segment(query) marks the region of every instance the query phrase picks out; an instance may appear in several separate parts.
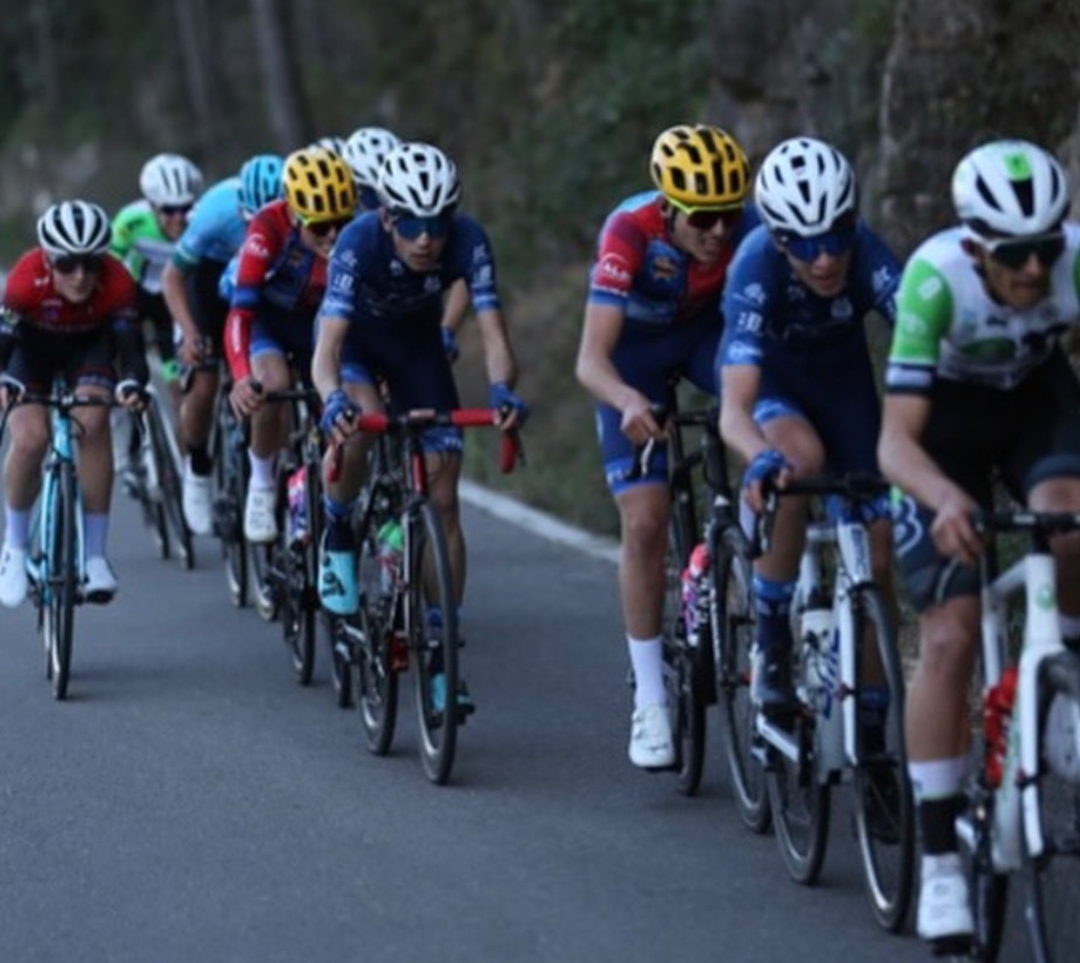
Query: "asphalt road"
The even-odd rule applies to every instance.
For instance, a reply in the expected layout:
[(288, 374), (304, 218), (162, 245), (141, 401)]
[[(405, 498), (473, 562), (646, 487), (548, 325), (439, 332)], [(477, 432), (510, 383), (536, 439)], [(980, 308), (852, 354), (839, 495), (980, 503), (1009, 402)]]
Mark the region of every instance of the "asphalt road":
[(214, 542), (202, 538), (196, 572), (158, 560), (128, 501), (119, 495), (110, 546), (122, 589), (112, 606), (79, 609), (69, 702), (53, 702), (29, 608), (0, 612), (0, 959), (7, 961), (389, 961), (657, 963), (670, 960), (909, 961), (930, 957), (912, 936), (890, 937), (877, 929), (863, 895), (844, 794), (822, 880), (809, 890), (787, 880), (772, 837), (752, 837), (740, 826), (713, 747), (700, 796), (680, 798), (670, 775), (638, 773), (625, 759), (629, 703), (612, 565), (470, 509), (465, 520), (471, 548), (464, 667), (479, 708), (462, 733), (452, 785), (430, 786), (418, 764), (410, 692), (392, 756), (380, 760), (366, 752), (355, 714), (334, 707), (324, 650), (311, 689), (295, 685), (278, 628), (230, 605)]

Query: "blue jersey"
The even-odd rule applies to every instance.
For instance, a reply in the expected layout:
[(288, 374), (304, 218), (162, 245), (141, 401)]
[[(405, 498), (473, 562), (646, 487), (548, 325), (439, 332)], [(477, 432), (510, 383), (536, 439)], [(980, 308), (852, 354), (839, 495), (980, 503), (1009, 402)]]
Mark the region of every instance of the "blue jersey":
[(439, 263), (430, 271), (419, 273), (409, 269), (396, 254), (392, 236), (383, 227), (377, 212), (368, 212), (359, 216), (342, 231), (330, 257), (326, 291), (318, 317), (343, 317), (355, 323), (432, 319), (440, 319), (443, 307), (443, 295), (457, 279), (464, 278), (469, 288), (474, 308), (478, 312), (499, 308), (494, 259), (487, 235), (473, 219), (459, 214), (454, 216)]
[(240, 178), (230, 177), (215, 184), (202, 195), (193, 209), (186, 228), (173, 253), (173, 262), (182, 270), (191, 270), (203, 259), (223, 263), (228, 262), (238, 250), (245, 237), (247, 225), (241, 214), (239, 200)]
[(880, 312), (892, 326), (895, 320), (895, 300), (901, 265), (881, 238), (860, 220), (857, 224), (855, 243), (845, 289), (834, 297), (819, 297), (795, 276), (785, 254), (774, 243), (767, 228), (760, 225), (743, 241), (732, 264), (722, 300), (725, 328), (719, 356), (720, 365), (752, 365), (765, 368), (771, 363), (788, 364), (797, 356), (804, 361), (818, 350), (841, 350), (845, 344), (857, 348), (865, 346), (864, 318), (872, 309)]

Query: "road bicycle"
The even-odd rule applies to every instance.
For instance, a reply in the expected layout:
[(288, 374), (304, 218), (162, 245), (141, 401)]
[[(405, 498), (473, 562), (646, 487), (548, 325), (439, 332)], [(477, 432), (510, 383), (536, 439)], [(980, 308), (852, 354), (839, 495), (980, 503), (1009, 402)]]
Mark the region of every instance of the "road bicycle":
[(42, 487), (30, 532), (31, 552), (27, 564), (31, 598), (36, 608), (38, 631), (44, 647), (46, 678), (51, 681), (53, 694), (57, 700), (65, 700), (68, 692), (74, 637), (74, 606), (83, 602), (86, 571), (83, 501), (77, 475), (74, 440), (78, 428), (72, 416), (74, 410), (86, 407), (114, 407), (112, 399), (79, 396), (57, 381), (51, 394), (22, 393), (5, 411), (0, 423), (1, 439), (12, 409), (21, 405), (40, 405), (50, 409), (51, 434), (50, 446), (42, 467)]
[[(1059, 963), (1076, 960), (1080, 942), (1080, 658), (1064, 646), (1058, 621), (1056, 564), (1050, 549), (1051, 538), (1080, 530), (1080, 514), (1039, 513), (1023, 510), (986, 513), (975, 518), (989, 545), (979, 563), (981, 586), (981, 726), (977, 726), (975, 761), (968, 788), (968, 806), (956, 825), (969, 870), (976, 932), (970, 947), (960, 946), (955, 957), (994, 961), (999, 957), (1010, 878), (1020, 873), (1026, 882), (1024, 914), (1034, 963)], [(996, 536), (1010, 531), (1028, 537), (1030, 549), (1004, 572), (997, 573)], [(957, 567), (950, 564), (938, 588), (939, 599)]]
[(183, 513), (183, 461), (173, 426), (163, 409), (159, 394), (152, 384), (147, 387), (148, 404), (138, 416), (122, 412), (122, 417), (135, 417), (140, 439), (134, 456), (129, 492), (139, 503), (145, 525), (151, 532), (162, 558), (169, 559), (175, 546), (184, 569), (192, 570), (195, 561), (192, 534)]
[(914, 809), (904, 746), (904, 682), (893, 620), (872, 573), (866, 509), (889, 488), (877, 477), (851, 476), (798, 480), (768, 491), (760, 528), (764, 550), (780, 497), (809, 494), (830, 500), (833, 510), (809, 524), (792, 607), (792, 674), (796, 705), (783, 718), (756, 712), (755, 726), (779, 848), (789, 875), (802, 884), (813, 884), (821, 871), (829, 836), (832, 786), (851, 782), (855, 833), (863, 874), (875, 919), (886, 931), (897, 932), (904, 924), (911, 898), (915, 840)]
[(250, 475), (247, 429), (245, 422), (237, 418), (230, 401), (232, 380), (223, 369), (214, 404), (214, 414), (208, 446), (213, 462), (212, 532), (220, 540), (230, 598), (236, 607), (246, 607), (250, 598), (250, 577), (248, 563), (248, 546), (243, 533), (244, 500)]
[[(429, 497), (429, 481), (421, 435), (429, 428), (495, 426), (502, 416), (491, 409), (464, 409), (440, 412), (428, 409), (395, 414), (361, 414), (357, 422), (359, 430), (381, 434), (372, 450), (356, 518), (361, 606), (357, 617), (335, 620), (341, 661), (353, 672), (353, 686), (361, 725), (371, 753), (387, 755), (393, 741), (397, 717), (400, 673), (413, 670), (422, 767), (429, 780), (441, 786), (449, 780), (454, 762), (458, 729), (466, 716), (455, 707), (460, 676), (457, 601), (444, 531), (437, 509)], [(502, 470), (510, 471), (520, 455), (515, 431), (503, 435)]]

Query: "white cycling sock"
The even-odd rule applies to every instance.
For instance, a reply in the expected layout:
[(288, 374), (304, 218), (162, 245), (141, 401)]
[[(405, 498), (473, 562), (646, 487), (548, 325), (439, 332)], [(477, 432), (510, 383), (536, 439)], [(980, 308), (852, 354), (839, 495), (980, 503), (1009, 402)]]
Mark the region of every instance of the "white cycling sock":
[(916, 803), (925, 800), (942, 799), (957, 795), (960, 791), (969, 763), (969, 756), (924, 761), (909, 761), (908, 768)]
[(25, 550), (27, 545), (30, 510), (17, 510), (6, 507), (6, 526), (4, 540), (4, 545), (17, 550)]
[(275, 459), (273, 455), (262, 459), (249, 449), (249, 461), (251, 468), (251, 485), (256, 488), (263, 489), (271, 489), (275, 488), (274, 467)]
[(660, 637), (642, 640), (627, 635), (629, 657), (633, 668), (635, 682), (634, 709), (640, 709), (650, 705), (666, 704), (666, 694), (663, 681), (662, 641)]

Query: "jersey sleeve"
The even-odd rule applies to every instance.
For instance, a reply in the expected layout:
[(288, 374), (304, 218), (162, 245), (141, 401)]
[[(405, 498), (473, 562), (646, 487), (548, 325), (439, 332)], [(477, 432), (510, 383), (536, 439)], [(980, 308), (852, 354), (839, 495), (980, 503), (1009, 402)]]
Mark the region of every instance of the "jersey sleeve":
[(327, 265), (327, 279), (325, 292), (318, 313), (318, 317), (340, 317), (351, 321), (355, 314), (359, 275), (360, 257), (358, 253), (359, 223), (355, 220), (345, 228), (334, 247)]
[(902, 269), (898, 260), (884, 240), (874, 232), (867, 230), (865, 244), (865, 256), (867, 260), (870, 304), (885, 319), (889, 326), (895, 328), (897, 313), (897, 295)]
[(761, 259), (753, 255), (757, 247), (752, 241), (749, 247), (741, 247), (732, 265), (723, 290), (721, 305), (724, 327), (717, 360), (717, 366), (741, 365), (760, 366), (763, 357), (765, 321), (770, 309), (768, 291), (770, 286), (762, 272)]
[(130, 206), (121, 210), (114, 218), (111, 225), (110, 251), (122, 261), (126, 263), (133, 246), (135, 237), (135, 225), (136, 217)]
[(932, 387), (941, 349), (941, 343), (949, 328), (953, 312), (953, 297), (945, 277), (929, 262), (916, 257), (905, 269), (901, 278), (896, 301), (896, 324), (886, 372), (886, 389), (888, 393), (928, 394)]
[(3, 304), (8, 320), (12, 325), (17, 324), (20, 319), (31, 314), (38, 300), (35, 295), (36, 287), (34, 282), (35, 273), (33, 266), (33, 251), (19, 259), (7, 277)]
[(257, 215), (250, 225), (239, 253), (235, 285), (232, 296), (230, 310), (226, 319), (224, 339), (227, 359), (234, 379), (241, 380), (250, 376), (250, 329), (266, 278), (282, 246), (283, 240), (268, 217)]
[(642, 267), (647, 242), (647, 238), (629, 212), (619, 212), (612, 216), (602, 230), (598, 245), (597, 257), (591, 273), (588, 303), (608, 305), (624, 308), (628, 302), (634, 278)]
[(467, 234), (465, 247), (468, 252), (467, 262), (464, 266), (463, 274), (469, 289), (474, 309), (478, 312), (501, 309), (501, 304), (498, 293), (494, 253), (487, 234), (479, 225), (471, 223)]

